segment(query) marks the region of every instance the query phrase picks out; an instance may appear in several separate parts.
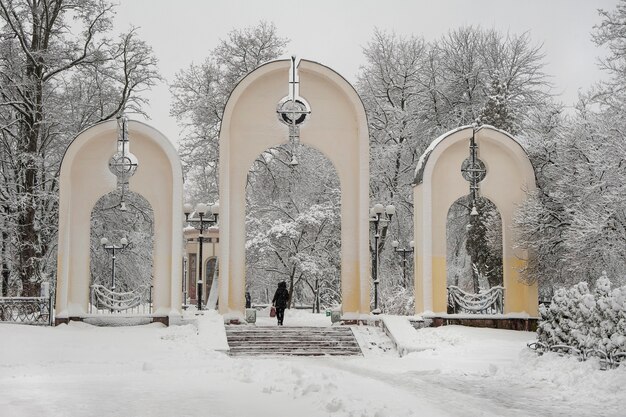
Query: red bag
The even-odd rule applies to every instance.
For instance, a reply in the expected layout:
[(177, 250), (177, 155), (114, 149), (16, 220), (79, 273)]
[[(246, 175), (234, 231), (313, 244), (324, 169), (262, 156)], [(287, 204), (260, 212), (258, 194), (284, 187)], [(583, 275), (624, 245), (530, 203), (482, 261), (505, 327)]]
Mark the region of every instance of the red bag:
[(270, 310), (270, 317), (275, 317), (276, 315), (276, 310), (274, 306), (272, 306)]

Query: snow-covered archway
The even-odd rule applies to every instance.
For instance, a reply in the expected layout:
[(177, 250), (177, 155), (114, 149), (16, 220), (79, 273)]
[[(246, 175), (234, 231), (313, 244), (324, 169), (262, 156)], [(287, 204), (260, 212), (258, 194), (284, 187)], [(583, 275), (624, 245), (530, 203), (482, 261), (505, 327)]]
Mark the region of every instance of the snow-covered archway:
[[(419, 160), (414, 181), (414, 192), (415, 290), (415, 305), (417, 314), (427, 311), (445, 314), (447, 305), (446, 284), (446, 226), (448, 209), (457, 199), (468, 194), (469, 183), (462, 175), (461, 168), (469, 153), (469, 142), (473, 132), (473, 126), (465, 126), (442, 135), (434, 141)], [(480, 184), (480, 194), (493, 202), (502, 217), (503, 273), (505, 292), (504, 304), (505, 312), (525, 312), (533, 316), (537, 316), (538, 302), (536, 285), (527, 285), (520, 280), (520, 273), (527, 261), (526, 251), (515, 249), (516, 237), (511, 227), (516, 206), (526, 199), (527, 193), (535, 189), (535, 177), (532, 165), (523, 147), (508, 133), (486, 125), (476, 130), (475, 135), (479, 158), (485, 165), (487, 174)]]
[[(369, 143), (367, 123), (364, 107), (354, 88), (342, 77), (331, 69), (316, 62), (301, 60), (298, 67), (300, 85), (299, 94), (310, 104), (311, 114), (300, 130), (300, 141), (324, 153), (336, 167), (341, 186), (341, 284), (344, 315), (369, 313), (370, 304), (369, 259), (368, 243), (369, 233)], [(233, 91), (226, 106), (220, 133), (220, 258), (219, 283), (220, 288), (219, 309), (227, 318), (242, 319), (245, 305), (245, 187), (248, 170), (252, 163), (264, 150), (288, 141), (288, 128), (277, 119), (277, 106), (289, 91), (290, 60), (278, 60), (261, 66), (244, 78)]]
[[(56, 323), (62, 323), (74, 319), (81, 320), (88, 315), (90, 284), (90, 215), (95, 204), (100, 197), (116, 189), (117, 177), (109, 170), (109, 161), (118, 150), (118, 124), (114, 119), (91, 126), (79, 134), (69, 146), (62, 161), (60, 175), (58, 258), (55, 309)], [(178, 155), (172, 143), (162, 134), (148, 125), (137, 121), (129, 121), (128, 126), (131, 150), (139, 162), (136, 172), (129, 180), (129, 190), (137, 193), (144, 197), (153, 208), (154, 223), (152, 319), (164, 322), (181, 314), (181, 298), (182, 220), (182, 169)]]

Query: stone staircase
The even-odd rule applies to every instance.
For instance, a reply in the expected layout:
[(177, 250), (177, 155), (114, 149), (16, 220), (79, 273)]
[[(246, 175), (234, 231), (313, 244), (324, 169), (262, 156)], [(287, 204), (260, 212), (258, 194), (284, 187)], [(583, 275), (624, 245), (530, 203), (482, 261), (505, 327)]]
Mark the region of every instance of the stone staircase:
[(321, 356), (325, 355), (344, 356), (362, 355), (359, 345), (350, 327), (345, 326), (323, 327), (263, 327), (240, 325), (227, 325), (226, 330), (227, 340), (230, 348), (229, 355), (234, 356), (288, 355), (299, 356)]

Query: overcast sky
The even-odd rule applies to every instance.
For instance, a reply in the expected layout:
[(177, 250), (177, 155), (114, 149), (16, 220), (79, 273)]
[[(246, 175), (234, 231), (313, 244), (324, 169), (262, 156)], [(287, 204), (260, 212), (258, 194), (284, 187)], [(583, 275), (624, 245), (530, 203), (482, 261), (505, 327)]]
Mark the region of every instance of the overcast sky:
[(332, 68), (353, 83), (363, 62), (362, 49), (370, 39), (375, 27), (403, 35), (416, 34), (430, 40), (440, 37), (450, 29), (465, 25), (475, 25), (518, 33), (529, 31), (534, 42), (543, 44), (547, 65), (546, 71), (552, 78), (556, 94), (568, 105), (575, 102), (579, 90), (587, 88), (603, 76), (597, 67), (597, 57), (604, 53), (593, 44), (590, 35), (594, 25), (600, 22), (597, 9), (614, 9), (617, 0), (387, 0), (233, 0), (223, 1), (189, 0), (121, 0), (116, 21), (116, 30), (125, 31), (132, 25), (140, 28), (139, 36), (151, 45), (159, 61), (159, 70), (166, 81), (149, 92), (150, 106), (147, 111), (151, 119), (149, 122), (176, 143), (179, 136), (179, 128), (169, 114), (170, 96), (166, 82), (173, 80), (175, 74), (193, 62), (200, 63), (231, 29), (254, 25), (261, 20), (274, 22), (280, 35), (290, 39), (287, 54), (320, 62)]

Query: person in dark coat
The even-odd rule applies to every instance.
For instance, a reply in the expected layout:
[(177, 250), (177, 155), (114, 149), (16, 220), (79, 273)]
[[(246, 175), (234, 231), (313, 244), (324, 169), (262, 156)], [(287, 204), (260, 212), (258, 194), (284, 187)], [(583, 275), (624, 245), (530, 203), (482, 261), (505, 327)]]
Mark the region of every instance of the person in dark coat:
[(272, 303), (276, 310), (276, 315), (279, 327), (283, 325), (284, 316), (284, 312), (287, 306), (290, 297), (289, 292), (287, 289), (286, 282), (283, 281), (278, 284), (278, 287), (273, 298)]

